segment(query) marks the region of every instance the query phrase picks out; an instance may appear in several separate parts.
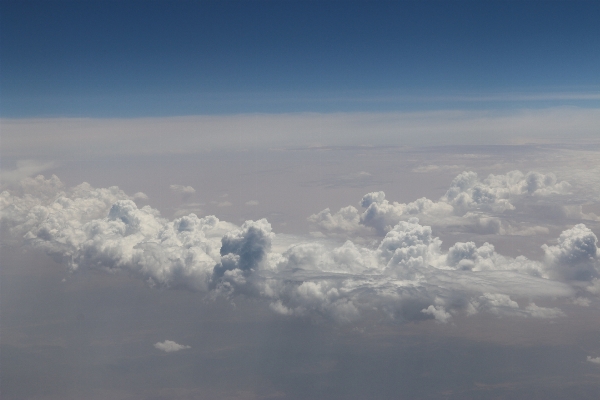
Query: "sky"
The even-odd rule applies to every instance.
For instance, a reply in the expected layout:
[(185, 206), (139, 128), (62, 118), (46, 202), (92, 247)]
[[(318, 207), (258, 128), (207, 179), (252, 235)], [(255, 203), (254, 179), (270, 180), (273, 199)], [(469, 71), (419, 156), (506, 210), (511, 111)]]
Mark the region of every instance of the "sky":
[(377, 399), (600, 398), (600, 105), (600, 3), (592, 1), (247, 1), (1, 1), (0, 6), (0, 389), (2, 399)]
[(243, 113), (361, 111), (393, 110), (495, 106), (597, 105), (600, 82), (597, 74), (600, 6), (594, 1), (410, 1), (406, 2), (352, 1), (325, 2), (271, 1), (141, 1), (5, 1), (2, 5), (2, 117), (34, 117), (38, 116), (129, 117)]

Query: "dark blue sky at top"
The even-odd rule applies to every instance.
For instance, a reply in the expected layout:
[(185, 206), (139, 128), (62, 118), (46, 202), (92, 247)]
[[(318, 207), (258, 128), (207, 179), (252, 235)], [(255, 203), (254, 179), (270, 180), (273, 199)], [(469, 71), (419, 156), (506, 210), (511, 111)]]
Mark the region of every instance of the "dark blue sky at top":
[[(150, 116), (254, 112), (389, 110), (394, 109), (480, 107), (480, 102), (457, 103), (451, 97), (564, 92), (599, 93), (600, 76), (600, 1), (421, 1), (395, 2), (195, 1), (2, 1), (0, 5), (1, 115), (8, 117), (49, 116)], [(538, 100), (535, 107), (557, 102)], [(591, 104), (574, 99), (570, 104)]]

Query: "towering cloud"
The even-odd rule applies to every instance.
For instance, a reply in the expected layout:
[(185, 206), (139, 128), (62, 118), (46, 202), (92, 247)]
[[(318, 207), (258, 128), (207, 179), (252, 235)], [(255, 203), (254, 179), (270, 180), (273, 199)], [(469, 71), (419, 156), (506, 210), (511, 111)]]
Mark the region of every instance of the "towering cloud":
[(600, 251), (597, 246), (598, 240), (595, 234), (583, 224), (579, 224), (561, 233), (558, 240), (558, 245), (553, 246), (543, 245), (549, 270), (556, 276), (569, 280), (590, 281), (597, 278), (600, 274)]
[(247, 278), (258, 272), (258, 268), (263, 264), (271, 247), (271, 239), (273, 235), (271, 232), (271, 226), (265, 218), (258, 221), (246, 221), (241, 228), (226, 233), (221, 240), (220, 257), (220, 262), (214, 266), (212, 279), (214, 284), (218, 285), (221, 289), (226, 288), (231, 291), (238, 287), (245, 286)]

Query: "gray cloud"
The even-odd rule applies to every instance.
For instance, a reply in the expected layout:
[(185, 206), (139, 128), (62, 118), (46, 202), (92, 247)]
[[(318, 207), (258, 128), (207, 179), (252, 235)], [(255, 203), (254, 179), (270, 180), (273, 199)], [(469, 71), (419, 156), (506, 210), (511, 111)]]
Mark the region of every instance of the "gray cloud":
[(229, 292), (246, 285), (246, 279), (262, 265), (271, 247), (271, 240), (273, 236), (271, 232), (271, 226), (266, 219), (256, 221), (246, 221), (241, 228), (226, 233), (221, 240), (220, 257), (220, 262), (214, 266), (213, 273), (213, 283), (217, 286), (219, 290), (225, 290)]

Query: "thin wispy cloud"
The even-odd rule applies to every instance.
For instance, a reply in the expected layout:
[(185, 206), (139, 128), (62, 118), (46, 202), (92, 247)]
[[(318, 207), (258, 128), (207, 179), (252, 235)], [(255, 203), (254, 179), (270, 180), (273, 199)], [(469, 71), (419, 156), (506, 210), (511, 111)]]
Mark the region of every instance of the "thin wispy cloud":
[(179, 193), (183, 195), (190, 195), (195, 193), (196, 191), (193, 187), (189, 186), (179, 185), (170, 185), (170, 189), (174, 192)]
[(48, 161), (45, 162), (36, 160), (19, 160), (16, 164), (16, 168), (12, 169), (4, 169), (0, 170), (0, 184), (12, 184), (17, 182), (26, 177), (32, 176), (56, 166), (56, 162)]

